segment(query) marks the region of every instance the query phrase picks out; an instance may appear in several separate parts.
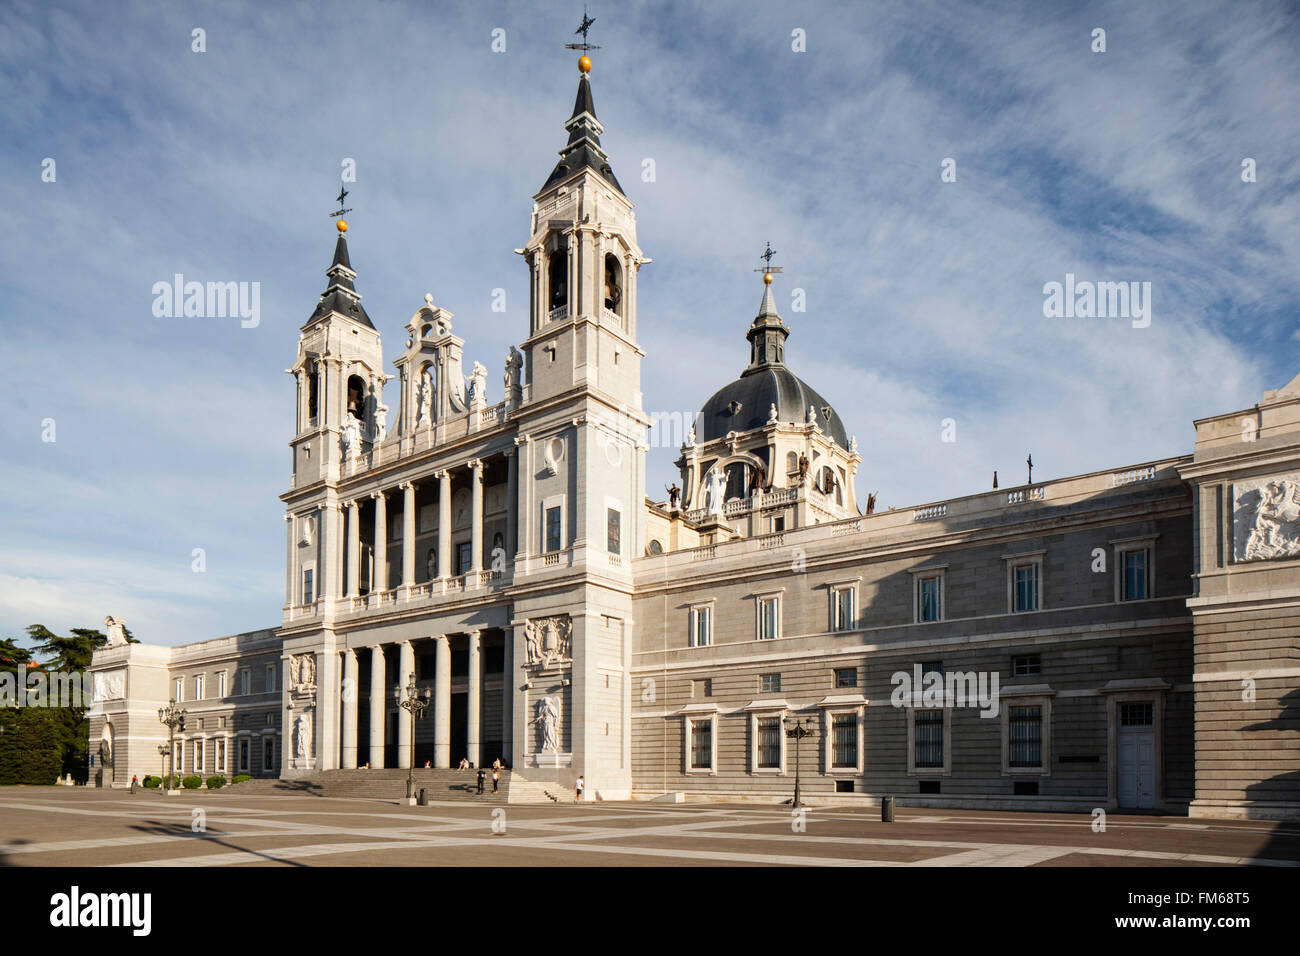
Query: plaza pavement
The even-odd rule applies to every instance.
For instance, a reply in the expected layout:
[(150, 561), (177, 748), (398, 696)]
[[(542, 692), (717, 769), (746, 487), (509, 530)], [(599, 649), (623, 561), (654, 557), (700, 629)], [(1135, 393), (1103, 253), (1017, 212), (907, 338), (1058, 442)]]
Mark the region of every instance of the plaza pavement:
[(881, 823), (876, 809), (809, 808), (799, 832), (790, 808), (755, 805), (616, 803), (480, 806), (457, 802), (414, 807), (378, 800), (242, 793), (236, 789), (165, 796), (155, 791), (126, 792), (54, 787), (0, 787), (0, 866), (682, 866), (687, 865), (786, 866), (1300, 866), (1300, 826), (1273, 822), (1190, 820), (1184, 817), (1108, 814), (1105, 832), (1095, 832), (1090, 815), (936, 810), (900, 807), (894, 824)]

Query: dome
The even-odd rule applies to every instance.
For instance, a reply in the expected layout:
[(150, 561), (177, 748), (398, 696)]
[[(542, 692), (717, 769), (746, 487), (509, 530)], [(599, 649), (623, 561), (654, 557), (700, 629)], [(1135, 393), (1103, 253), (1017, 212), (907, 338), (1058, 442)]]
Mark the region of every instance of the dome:
[(739, 378), (715, 393), (704, 405), (695, 422), (696, 441), (701, 443), (724, 437), (731, 431), (743, 432), (764, 426), (771, 418), (771, 407), (775, 404), (778, 422), (807, 422), (809, 406), (814, 408), (818, 424), (822, 431), (847, 450), (849, 443), (843, 423), (833, 407), (785, 365), (785, 344), (789, 331), (776, 310), (769, 273), (764, 276), (765, 288), (759, 312), (746, 334), (751, 344), (751, 362)]
[(696, 420), (696, 439), (701, 443), (724, 437), (731, 431), (742, 432), (761, 427), (769, 421), (771, 405), (775, 404), (779, 422), (806, 422), (810, 404), (816, 409), (819, 428), (846, 450), (849, 444), (845, 428), (838, 414), (829, 403), (783, 364), (770, 363), (757, 367), (748, 368), (739, 378), (720, 389), (704, 404)]

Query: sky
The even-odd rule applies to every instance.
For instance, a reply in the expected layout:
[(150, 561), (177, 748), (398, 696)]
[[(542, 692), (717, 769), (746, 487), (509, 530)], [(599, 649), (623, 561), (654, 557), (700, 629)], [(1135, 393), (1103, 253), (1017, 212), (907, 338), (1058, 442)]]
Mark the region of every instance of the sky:
[[(692, 414), (748, 362), (745, 331), (761, 300), (757, 258), (769, 240), (783, 269), (775, 299), (791, 329), (786, 362), (836, 408), (863, 455), (856, 490), (899, 508), (983, 491), (1022, 482), (1028, 452), (1040, 481), (1190, 453), (1196, 418), (1247, 408), (1300, 372), (1300, 17), (1294, 5), (1266, 3), (773, 3), (592, 2), (593, 94), (614, 171), (637, 208), (639, 246), (652, 259), (637, 279), (645, 410)], [(509, 347), (527, 336), (527, 272), (513, 250), (527, 242), (532, 199), (554, 166), (575, 93), (577, 3), (10, 3), (0, 7), (0, 206), (7, 221), (0, 247), (0, 339), (10, 402), (0, 420), (0, 637), (39, 622), (58, 632), (119, 616), (142, 641), (175, 645), (279, 624), (284, 584), (283, 492), (288, 488), (297, 334), (325, 287), (341, 168), (353, 160), (349, 246), (358, 288), (392, 361), (426, 292), (451, 312), (466, 358), (488, 366), (490, 403)], [(153, 285), (179, 273), (192, 280), (260, 283), (260, 319), (155, 317)], [(1150, 282), (1150, 322), (1044, 315), (1045, 284), (1084, 281)], [(661, 499), (677, 449), (651, 449), (646, 492)]]

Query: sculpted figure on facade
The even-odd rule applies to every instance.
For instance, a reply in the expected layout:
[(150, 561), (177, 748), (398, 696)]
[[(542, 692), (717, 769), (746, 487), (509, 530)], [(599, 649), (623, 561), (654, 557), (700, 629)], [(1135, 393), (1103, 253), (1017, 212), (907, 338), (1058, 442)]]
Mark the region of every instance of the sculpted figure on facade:
[(525, 623), (525, 642), (526, 664), (547, 666), (555, 662), (566, 661), (571, 658), (571, 642), (572, 622), (567, 614), (553, 617), (533, 619)]
[(533, 722), (540, 726), (541, 736), (541, 750), (559, 753), (559, 703), (558, 698), (551, 696), (541, 698), (537, 703), (536, 716)]
[(307, 759), (312, 755), (311, 714), (304, 712), (297, 717), (296, 726), (296, 737), (295, 752), (297, 757)]
[(360, 454), (361, 448), (361, 423), (351, 411), (349, 411), (346, 423), (341, 433), (341, 440), (343, 459), (346, 460)]
[(416, 424), (430, 424), (432, 416), (433, 390), (433, 384), (427, 369), (421, 372), (419, 377), (418, 406)]
[(110, 615), (105, 617), (104, 622), (104, 626), (108, 639), (108, 647), (114, 647), (124, 645), (128, 643), (126, 638), (124, 621), (115, 618)]
[(727, 481), (727, 476), (725, 470), (719, 467), (715, 467), (710, 472), (708, 480), (708, 500), (706, 508), (709, 515), (721, 516), (723, 512), (723, 507)]
[(1300, 480), (1288, 477), (1267, 480), (1251, 491), (1238, 494), (1239, 515), (1243, 509), (1249, 514), (1253, 507), (1248, 503), (1252, 494), (1256, 496), (1245, 545), (1238, 557), (1248, 560), (1265, 560), (1300, 555)]
[(487, 368), (475, 360), (472, 366), (472, 372), (469, 382), (469, 401), (471, 406), (476, 407), (485, 406), (486, 400)]
[(507, 396), (511, 395), (517, 389), (521, 388), (521, 376), (523, 365), (523, 356), (514, 345), (511, 344), (505, 366), (504, 383)]
[(315, 687), (315, 662), (313, 654), (292, 655), (289, 662), (290, 686), (296, 689), (306, 689)]

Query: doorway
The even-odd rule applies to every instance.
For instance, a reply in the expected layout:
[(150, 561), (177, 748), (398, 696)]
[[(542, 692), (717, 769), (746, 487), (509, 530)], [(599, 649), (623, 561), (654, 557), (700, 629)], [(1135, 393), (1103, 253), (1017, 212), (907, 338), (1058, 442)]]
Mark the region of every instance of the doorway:
[(1129, 701), (1118, 703), (1118, 751), (1117, 772), (1118, 804), (1122, 809), (1148, 809), (1154, 807), (1156, 777), (1154, 704), (1150, 701)]

